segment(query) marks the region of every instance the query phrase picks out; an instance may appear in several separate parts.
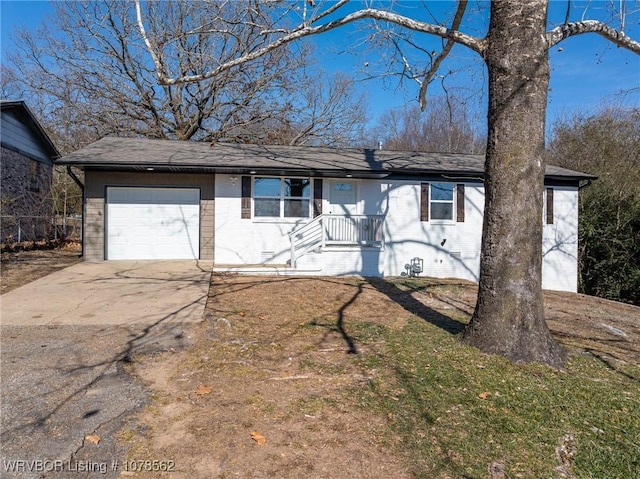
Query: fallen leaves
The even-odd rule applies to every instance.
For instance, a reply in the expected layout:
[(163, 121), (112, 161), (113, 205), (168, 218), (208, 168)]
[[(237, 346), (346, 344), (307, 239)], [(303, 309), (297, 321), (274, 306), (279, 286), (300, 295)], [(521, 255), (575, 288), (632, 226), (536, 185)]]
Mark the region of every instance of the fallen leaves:
[(251, 433), (251, 438), (259, 445), (264, 445), (266, 442), (266, 437), (258, 432), (254, 431), (252, 432)]
[(195, 395), (201, 395), (199, 396), (209, 394), (212, 392), (212, 387), (201, 384), (198, 387), (195, 391)]
[(481, 399), (486, 399), (492, 394), (489, 392), (483, 392), (478, 395), (478, 397)]
[(96, 435), (87, 435), (86, 437), (85, 435), (85, 440), (90, 442), (96, 445), (100, 442), (100, 437)]

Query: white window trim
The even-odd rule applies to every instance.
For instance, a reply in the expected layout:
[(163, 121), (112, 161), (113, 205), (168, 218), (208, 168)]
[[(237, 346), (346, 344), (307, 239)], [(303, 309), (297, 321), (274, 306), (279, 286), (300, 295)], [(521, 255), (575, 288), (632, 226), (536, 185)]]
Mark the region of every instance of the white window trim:
[[(429, 182), (429, 222), (433, 224), (450, 225), (456, 225), (457, 200), (457, 184), (453, 182), (441, 181)], [(452, 200), (432, 200), (432, 187), (437, 184), (448, 184), (452, 185)], [(452, 204), (452, 212), (451, 219), (434, 219), (432, 214), (431, 205), (432, 203), (441, 204)]]

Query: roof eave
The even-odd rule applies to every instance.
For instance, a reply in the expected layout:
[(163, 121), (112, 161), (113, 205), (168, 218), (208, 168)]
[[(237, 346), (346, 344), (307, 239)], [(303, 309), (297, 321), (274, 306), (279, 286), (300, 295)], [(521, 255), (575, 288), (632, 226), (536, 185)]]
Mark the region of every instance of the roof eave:
[(180, 172), (191, 173), (198, 172), (207, 173), (253, 175), (259, 174), (280, 176), (289, 175), (295, 176), (336, 177), (381, 178), (388, 176), (390, 171), (377, 170), (327, 169), (281, 167), (221, 166), (211, 166), (199, 164), (185, 165), (186, 164), (176, 165), (153, 163), (138, 164), (124, 163), (92, 163), (81, 161), (59, 161), (55, 164), (77, 167), (83, 170), (104, 171), (126, 171), (137, 172), (144, 171), (167, 172)]
[(47, 151), (51, 159), (55, 160), (61, 157), (61, 153), (57, 149), (48, 135), (42, 126), (28, 107), (24, 101), (20, 100), (13, 101), (11, 100), (5, 100), (0, 103), (1, 109), (15, 109), (21, 118), (37, 135)]
[(545, 175), (545, 184), (563, 185), (578, 186), (581, 181), (593, 181), (597, 179), (596, 176), (584, 174), (585, 175)]
[[(124, 171), (139, 172), (143, 171), (170, 172), (228, 174), (253, 175), (294, 176), (299, 175), (318, 177), (347, 177), (377, 179), (391, 177), (396, 179), (420, 177), (431, 177), (454, 181), (466, 181), (471, 180), (480, 181), (484, 180), (484, 172), (471, 170), (465, 171), (427, 169), (423, 170), (411, 169), (363, 170), (343, 168), (335, 169), (294, 168), (290, 167), (279, 168), (275, 167), (227, 166), (209, 166), (201, 164), (182, 165), (175, 165), (155, 163), (138, 164), (124, 163), (92, 163), (81, 161), (64, 161), (56, 160), (56, 164), (72, 166), (85, 170), (116, 171)], [(546, 174), (544, 182), (566, 184), (579, 182), (583, 180), (596, 180), (597, 176), (587, 175), (579, 175), (571, 176)]]

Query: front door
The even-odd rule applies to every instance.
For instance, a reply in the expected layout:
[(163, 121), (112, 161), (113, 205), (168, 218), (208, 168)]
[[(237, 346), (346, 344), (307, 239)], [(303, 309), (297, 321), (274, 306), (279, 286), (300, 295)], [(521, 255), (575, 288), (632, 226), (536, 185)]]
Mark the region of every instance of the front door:
[(340, 215), (353, 215), (357, 214), (357, 198), (356, 181), (352, 180), (331, 180), (330, 203), (330, 209), (329, 214)]

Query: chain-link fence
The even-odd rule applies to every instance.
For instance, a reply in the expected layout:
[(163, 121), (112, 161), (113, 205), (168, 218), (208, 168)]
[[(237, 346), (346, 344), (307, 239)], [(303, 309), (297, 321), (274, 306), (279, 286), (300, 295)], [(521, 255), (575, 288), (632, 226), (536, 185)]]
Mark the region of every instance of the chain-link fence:
[(53, 217), (33, 216), (14, 216), (4, 215), (0, 217), (0, 239), (2, 243), (9, 243), (31, 241), (66, 239), (81, 239), (82, 235), (82, 221), (81, 217), (75, 216), (67, 217), (57, 216)]

